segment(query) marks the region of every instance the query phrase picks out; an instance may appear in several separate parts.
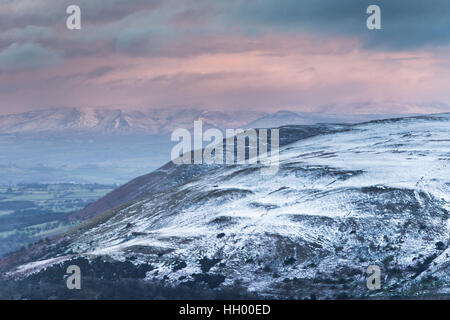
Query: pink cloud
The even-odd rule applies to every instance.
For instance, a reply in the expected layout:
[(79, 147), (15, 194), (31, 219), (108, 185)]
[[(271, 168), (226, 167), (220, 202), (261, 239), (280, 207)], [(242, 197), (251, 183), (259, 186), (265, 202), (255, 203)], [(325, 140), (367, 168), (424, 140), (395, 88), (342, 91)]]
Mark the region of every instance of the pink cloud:
[[(194, 54), (184, 56), (170, 55), (166, 57), (136, 57), (113, 53), (108, 56), (84, 56), (67, 58), (60, 65), (40, 70), (10, 74), (0, 74), (0, 87), (9, 89), (2, 92), (1, 113), (38, 107), (61, 106), (92, 107), (113, 106), (133, 108), (179, 106), (200, 106), (213, 109), (256, 109), (264, 111), (287, 109), (310, 111), (324, 110), (324, 105), (328, 105), (328, 111), (347, 113), (426, 112), (443, 111), (436, 107), (417, 103), (438, 100), (445, 102), (450, 101), (448, 86), (450, 82), (450, 72), (448, 57), (427, 51), (402, 52), (386, 51), (365, 51), (356, 38), (333, 38), (317, 40), (308, 36), (280, 36), (268, 35), (258, 37), (230, 36), (198, 38), (186, 44), (185, 50)], [(95, 77), (88, 76), (99, 70)]]

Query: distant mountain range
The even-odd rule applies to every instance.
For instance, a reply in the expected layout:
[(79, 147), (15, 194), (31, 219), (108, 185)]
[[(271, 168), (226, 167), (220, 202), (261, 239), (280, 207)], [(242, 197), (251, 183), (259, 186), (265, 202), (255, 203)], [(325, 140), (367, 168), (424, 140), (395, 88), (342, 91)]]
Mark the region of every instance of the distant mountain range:
[(92, 133), (110, 135), (154, 135), (167, 134), (178, 128), (192, 128), (194, 120), (202, 120), (205, 128), (212, 127), (223, 129), (227, 128), (272, 127), (277, 127), (285, 125), (309, 125), (319, 123), (354, 123), (396, 116), (394, 115), (345, 115), (284, 111), (280, 111), (270, 114), (254, 111), (238, 111), (228, 112), (212, 111), (197, 109), (162, 109), (143, 111), (127, 111), (114, 109), (54, 108), (50, 109), (0, 116), (0, 133), (8, 134), (53, 133)]
[(175, 110), (150, 110), (146, 112), (140, 111), (129, 111), (106, 109), (56, 108), (17, 114), (0, 116), (0, 133), (91, 133), (132, 135), (136, 134), (155, 135), (168, 133), (179, 127), (184, 128), (192, 128), (194, 120), (203, 120), (205, 127), (231, 128), (244, 126), (250, 122), (255, 120), (265, 114), (258, 112), (241, 112), (237, 114), (193, 109)]

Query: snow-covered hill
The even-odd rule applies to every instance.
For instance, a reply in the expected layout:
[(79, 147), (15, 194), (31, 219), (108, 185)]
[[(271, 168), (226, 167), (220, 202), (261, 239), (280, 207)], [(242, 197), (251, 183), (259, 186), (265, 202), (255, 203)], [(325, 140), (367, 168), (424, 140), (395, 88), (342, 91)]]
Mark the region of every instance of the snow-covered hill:
[(282, 111), (278, 111), (272, 114), (267, 114), (248, 124), (246, 127), (251, 128), (269, 128), (280, 127), (290, 125), (309, 125), (321, 123), (323, 124), (328, 123), (357, 123), (388, 118), (401, 118), (403, 115), (394, 115), (372, 114), (350, 115), (329, 114), (325, 113), (305, 112)]
[[(22, 264), (10, 272), (10, 276), (26, 276), (67, 260), (83, 257), (90, 259), (97, 257), (115, 261), (130, 261), (136, 265), (152, 265), (145, 278), (150, 281), (162, 280), (173, 285), (189, 282), (205, 282), (217, 287), (240, 284), (252, 291), (268, 296), (302, 298), (314, 295), (320, 298), (331, 298), (341, 295), (360, 297), (369, 295), (398, 296), (450, 295), (450, 113), (430, 116), (379, 121), (347, 126), (304, 138), (280, 148), (280, 171), (274, 176), (262, 176), (258, 166), (226, 166), (207, 170), (196, 178), (158, 193), (151, 194), (103, 214), (67, 235), (63, 242), (28, 263)], [(370, 293), (366, 287), (366, 267), (378, 264), (382, 270), (382, 289)]]

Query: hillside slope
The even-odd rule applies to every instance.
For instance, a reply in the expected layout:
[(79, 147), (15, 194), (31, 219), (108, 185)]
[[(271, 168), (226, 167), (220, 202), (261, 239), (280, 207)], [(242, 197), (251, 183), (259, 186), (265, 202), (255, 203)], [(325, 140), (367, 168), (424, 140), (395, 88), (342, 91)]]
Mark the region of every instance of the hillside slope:
[[(23, 264), (9, 273), (10, 277), (37, 276), (44, 270), (65, 261), (82, 258), (90, 259), (99, 258), (118, 263), (130, 262), (137, 267), (151, 266), (144, 276), (149, 281), (164, 281), (172, 286), (190, 282), (203, 282), (218, 288), (239, 284), (264, 296), (303, 298), (313, 294), (321, 299), (344, 295), (352, 297), (377, 296), (448, 296), (450, 292), (450, 215), (450, 113), (430, 116), (370, 122), (351, 126), (343, 130), (322, 133), (282, 146), (280, 153), (280, 170), (276, 176), (261, 176), (258, 166), (227, 166), (205, 171), (194, 179), (161, 192), (152, 194), (99, 216), (67, 236), (64, 243), (47, 252), (44, 259)], [(382, 290), (368, 293), (365, 283), (367, 266), (375, 264), (382, 268)]]

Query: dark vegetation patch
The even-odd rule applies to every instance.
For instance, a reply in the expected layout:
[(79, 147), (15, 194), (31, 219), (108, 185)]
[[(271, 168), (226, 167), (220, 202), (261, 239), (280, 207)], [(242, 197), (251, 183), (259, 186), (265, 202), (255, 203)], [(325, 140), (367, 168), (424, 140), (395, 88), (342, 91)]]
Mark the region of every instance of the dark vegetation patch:
[(438, 250), (442, 251), (446, 249), (446, 245), (441, 241), (437, 242), (435, 245), (437, 250)]
[(221, 216), (217, 217), (208, 222), (209, 225), (217, 225), (222, 227), (235, 225), (240, 218), (236, 218), (227, 216)]
[[(327, 178), (325, 177), (333, 178), (340, 181), (344, 181), (349, 179), (363, 174), (365, 172), (362, 170), (344, 170), (327, 166), (305, 166), (303, 163), (293, 162), (283, 165), (283, 169), (295, 172), (296, 177), (310, 177), (314, 179)], [(303, 154), (296, 157), (299, 158), (311, 156), (311, 154)]]
[(131, 237), (136, 237), (149, 235), (147, 233), (143, 232), (132, 232)]
[(263, 271), (267, 273), (272, 272), (272, 269), (269, 265), (265, 265), (263, 269)]
[(248, 205), (252, 208), (262, 208), (266, 210), (271, 210), (279, 208), (280, 207), (274, 204), (266, 204), (258, 202), (252, 202)]
[(253, 192), (249, 190), (236, 188), (232, 188), (228, 189), (219, 189), (205, 192), (200, 195), (193, 200), (193, 203), (200, 205), (210, 200), (215, 200), (221, 203), (232, 200), (236, 200), (241, 199), (249, 195), (253, 194)]
[(410, 214), (422, 213), (426, 210), (430, 215), (447, 218), (449, 213), (441, 205), (441, 201), (432, 197), (428, 194), (423, 192), (416, 194), (414, 190), (409, 189), (393, 188), (381, 186), (371, 186), (354, 190), (361, 193), (366, 196), (362, 198), (358, 197), (355, 203), (357, 209), (368, 212), (372, 212), (376, 214)]
[(321, 225), (332, 226), (336, 224), (336, 220), (333, 218), (324, 216), (316, 215), (318, 216), (307, 214), (287, 214), (289, 215), (284, 215), (282, 216), (287, 216), (291, 221), (305, 223), (314, 226)]
[(256, 166), (248, 166), (244, 168), (236, 171), (224, 178), (226, 179), (223, 180), (230, 180), (234, 178), (239, 176), (248, 175), (260, 170), (260, 167)]
[[(194, 281), (175, 286), (167, 285), (164, 281), (154, 282), (150, 282), (139, 279), (130, 279), (110, 280), (87, 277), (82, 277), (81, 290), (68, 290), (65, 281), (61, 281), (57, 283), (44, 281), (33, 281), (27, 280), (15, 281), (11, 280), (5, 281), (0, 281), (0, 299), (5, 300), (19, 299), (36, 300), (46, 300), (50, 299), (63, 300), (75, 299), (90, 300), (252, 300), (261, 299), (257, 294), (249, 293), (246, 288), (238, 285), (221, 288), (211, 289), (223, 279), (219, 275), (218, 278), (201, 279), (197, 282)], [(209, 281), (209, 285), (202, 280)]]
[(209, 258), (205, 256), (199, 261), (201, 269), (203, 273), (206, 273), (213, 267), (222, 260), (220, 259), (209, 259)]
[(214, 289), (212, 288), (216, 288), (225, 281), (225, 276), (217, 274), (192, 274), (192, 276), (195, 282), (199, 283), (203, 283), (207, 284), (209, 288)]
[(187, 267), (187, 265), (185, 261), (176, 261), (172, 269), (175, 272), (183, 269)]
[(30, 275), (28, 279), (32, 281), (38, 281), (42, 279), (51, 282), (58, 283), (67, 276), (66, 271), (68, 266), (72, 265), (76, 265), (80, 267), (82, 274), (82, 278), (87, 277), (110, 280), (118, 280), (123, 278), (134, 279), (141, 279), (145, 278), (147, 272), (154, 270), (153, 265), (135, 265), (129, 261), (122, 262), (116, 261), (106, 261), (101, 257), (97, 257), (96, 259), (90, 260), (83, 258), (78, 258), (66, 261), (60, 264), (49, 267), (38, 273)]
[(409, 270), (415, 272), (415, 277), (419, 276), (420, 274), (426, 270), (427, 270), (430, 265), (438, 256), (438, 254), (433, 254), (431, 255), (426, 257), (414, 267), (411, 267), (409, 268), (413, 270)]
[(284, 265), (288, 266), (289, 265), (293, 265), (296, 261), (296, 259), (292, 257), (289, 258), (288, 258), (284, 261)]
[(126, 248), (126, 252), (129, 253), (135, 253), (147, 255), (156, 255), (161, 256), (170, 252), (174, 251), (174, 249), (170, 249), (152, 246), (136, 245)]

